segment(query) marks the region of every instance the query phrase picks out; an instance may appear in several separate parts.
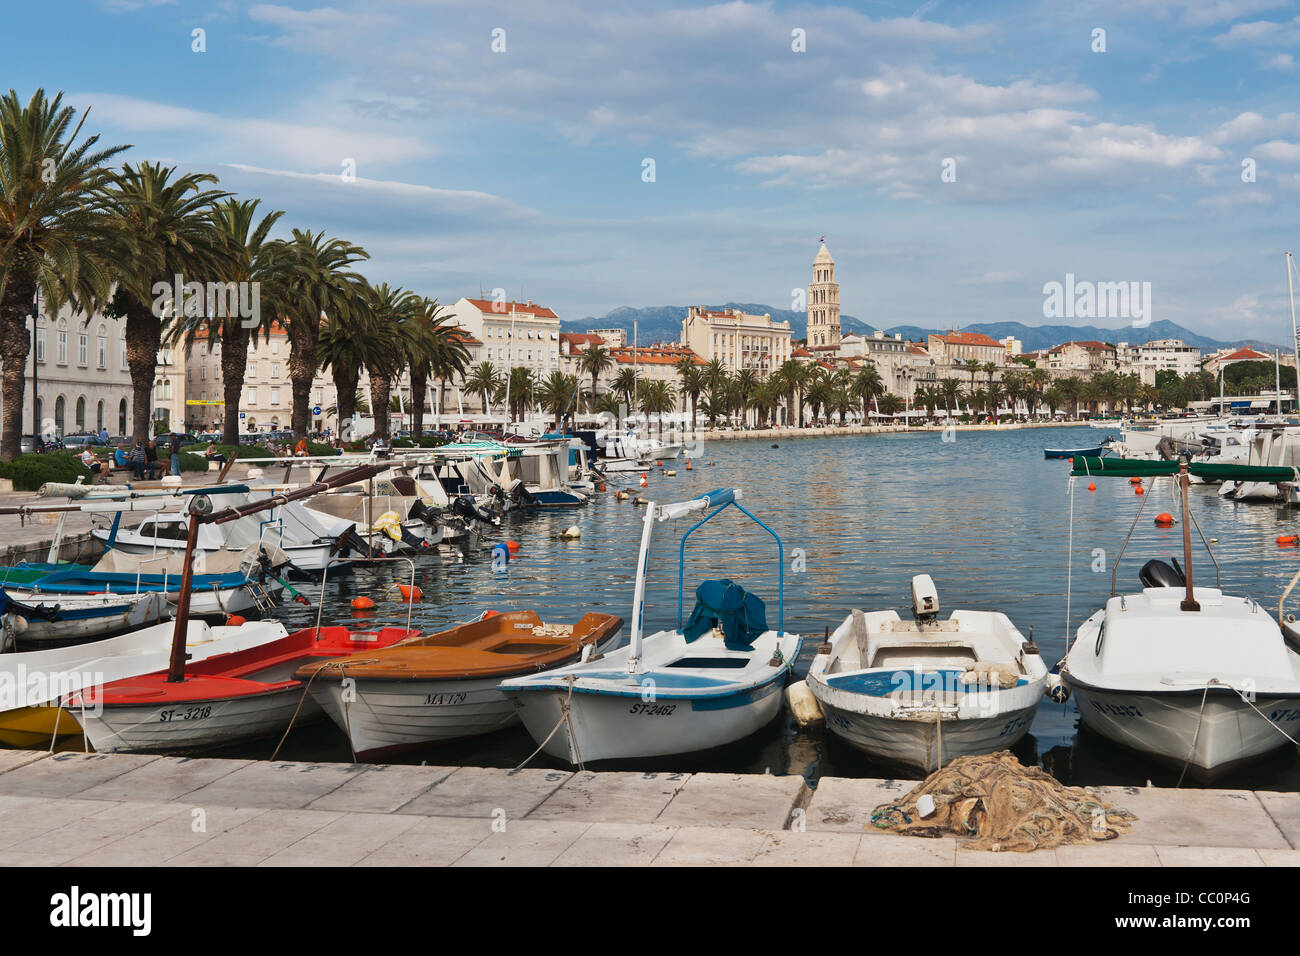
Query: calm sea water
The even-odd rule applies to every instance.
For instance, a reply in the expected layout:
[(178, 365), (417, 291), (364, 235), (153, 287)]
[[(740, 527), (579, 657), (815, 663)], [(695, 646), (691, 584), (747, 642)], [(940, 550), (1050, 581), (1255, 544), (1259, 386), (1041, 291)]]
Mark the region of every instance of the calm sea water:
[[(1039, 644), (1050, 666), (1064, 655), (1065, 636), (1110, 595), (1112, 567), (1142, 501), (1124, 479), (1099, 479), (1092, 494), (1085, 479), (1074, 482), (1073, 550), (1068, 547), (1071, 511), (1067, 462), (1044, 460), (1042, 448), (1093, 444), (1106, 434), (1093, 428), (958, 433), (951, 443), (932, 433), (763, 441), (706, 442), (691, 472), (674, 461), (675, 478), (654, 471), (644, 495), (654, 501), (682, 500), (717, 487), (741, 487), (745, 505), (779, 534), (785, 547), (784, 627), (807, 639), (797, 671), (803, 674), (821, 636), (853, 609), (895, 609), (907, 617), (911, 575), (928, 572), (936, 581), (944, 616), (955, 607), (1003, 611)], [(502, 533), (522, 546), (506, 573), (494, 572), (487, 552), (459, 563), (448, 557), (417, 557), (415, 577), (423, 592), (412, 622), (428, 632), (468, 619), (485, 609), (536, 609), (544, 619), (572, 620), (591, 609), (629, 617), (643, 508), (613, 499), (612, 488), (585, 507), (509, 518)], [(1214, 486), (1193, 486), (1190, 504), (1221, 565), (1223, 588), (1273, 606), (1300, 562), (1300, 550), (1278, 548), (1275, 536), (1296, 530), (1296, 513), (1283, 506), (1221, 500)], [(1061, 706), (1044, 700), (1018, 755), (1071, 783), (1173, 785), (1178, 775), (1079, 729), (1073, 701)], [(687, 761), (638, 762), (638, 768), (851, 776), (892, 775), (827, 734), (798, 732), (786, 713), (758, 736), (725, 752)], [(774, 539), (731, 508), (693, 535), (687, 546), (685, 612), (690, 613), (694, 586), (707, 577), (728, 577), (766, 599), (770, 625), (777, 623), (777, 557)], [(1158, 530), (1151, 519), (1161, 511), (1176, 512), (1169, 479), (1154, 486), (1116, 576), (1120, 590), (1138, 588), (1137, 571), (1149, 557), (1182, 556), (1181, 527)], [(677, 624), (678, 542), (687, 524), (656, 526), (645, 619), (648, 632)], [(410, 762), (514, 767), (535, 749), (527, 734), (519, 728), (410, 755)], [(363, 570), (324, 587), (323, 622), (359, 625), (348, 600), (359, 592), (377, 597), (399, 575), (392, 568)], [(346, 740), (328, 722), (295, 729), (279, 754), (290, 759), (349, 760)], [(1292, 751), (1223, 780), (1217, 786), (1299, 790), (1300, 762)], [(313, 607), (290, 605), (279, 613), (289, 628), (313, 624), (321, 587), (303, 588)], [(406, 606), (383, 600), (365, 622), (404, 624)], [(1214, 570), (1194, 534), (1196, 581), (1213, 584)], [(241, 747), (238, 756), (268, 757), (274, 744)], [(558, 541), (561, 530), (576, 522), (583, 532), (580, 541)], [(1067, 619), (1067, 562), (1073, 570)], [(531, 765), (559, 766), (542, 754)]]

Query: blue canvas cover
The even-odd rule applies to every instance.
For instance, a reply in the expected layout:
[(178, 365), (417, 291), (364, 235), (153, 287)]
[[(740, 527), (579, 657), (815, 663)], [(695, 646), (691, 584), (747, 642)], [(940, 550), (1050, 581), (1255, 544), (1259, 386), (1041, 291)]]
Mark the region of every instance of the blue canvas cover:
[(696, 590), (697, 602), (683, 630), (683, 634), (687, 642), (694, 641), (717, 625), (723, 630), (725, 647), (734, 650), (749, 650), (757, 637), (768, 630), (764, 601), (727, 579), (703, 581)]

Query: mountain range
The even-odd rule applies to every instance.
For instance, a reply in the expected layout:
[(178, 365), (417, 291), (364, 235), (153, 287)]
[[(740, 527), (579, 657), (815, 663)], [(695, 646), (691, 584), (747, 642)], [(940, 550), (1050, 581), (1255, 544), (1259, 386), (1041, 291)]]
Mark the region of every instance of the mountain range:
[[(1207, 352), (1222, 347), (1248, 345), (1267, 353), (1284, 346), (1254, 339), (1223, 341), (1199, 334), (1168, 320), (1159, 320), (1141, 328), (1128, 325), (1110, 329), (1093, 326), (1050, 325), (1030, 326), (1020, 322), (974, 323), (960, 327), (961, 331), (987, 334), (998, 341), (1010, 335), (1020, 340), (1024, 351), (1045, 350), (1069, 341), (1097, 340), (1112, 343), (1140, 344), (1157, 339), (1176, 338)], [(581, 332), (603, 328), (622, 328), (631, 343), (635, 321), (638, 345), (679, 342), (682, 322), (688, 312), (686, 306), (658, 306), (643, 308), (620, 307), (602, 316), (560, 322), (563, 332)], [(749, 314), (769, 314), (774, 322), (789, 321), (794, 338), (799, 339), (806, 337), (806, 312), (774, 308), (764, 304), (728, 302), (722, 305), (709, 305), (710, 309), (737, 308)], [(905, 339), (924, 342), (929, 334), (950, 331), (948, 326), (922, 327), (911, 324), (883, 329), (886, 335), (901, 334)], [(877, 330), (866, 322), (851, 316), (841, 315), (841, 331), (871, 335)]]

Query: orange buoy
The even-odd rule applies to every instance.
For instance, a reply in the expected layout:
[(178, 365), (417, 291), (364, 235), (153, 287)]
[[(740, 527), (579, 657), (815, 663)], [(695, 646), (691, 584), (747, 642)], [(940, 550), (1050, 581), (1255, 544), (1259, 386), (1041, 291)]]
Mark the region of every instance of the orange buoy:
[(396, 586), (403, 599), (407, 601), (418, 601), (422, 599), (422, 591), (418, 586), (398, 584)]
[(663, 466), (662, 461), (660, 460), (656, 460), (656, 466), (662, 468)]
[(1144, 495), (1144, 491), (1143, 487), (1139, 484), (1134, 487), (1135, 495), (1139, 496)]
[(690, 460), (688, 458), (686, 465), (686, 470), (690, 471), (691, 469), (692, 471), (692, 464)]
[(1168, 513), (1162, 513), (1157, 515), (1154, 520), (1156, 525), (1171, 525), (1174, 523), (1174, 519), (1172, 515)]
[(1276, 543), (1279, 545), (1287, 545), (1300, 543), (1300, 535), (1284, 535), (1276, 537)]
[(1090, 492), (1096, 492), (1096, 487), (1095, 482), (1090, 482), (1086, 489)]
[(350, 605), (353, 610), (373, 610), (376, 606), (373, 600), (364, 596), (358, 596), (351, 600)]
[(1142, 478), (1138, 476), (1130, 477), (1130, 485), (1138, 485), (1142, 484)]
[(243, 616), (236, 614), (228, 614), (226, 622), (225, 622), (227, 626), (239, 626), (245, 624), (246, 620)]
[(485, 610), (482, 615), (483, 619), (491, 618), (499, 615), (500, 612), (493, 610)]
[(519, 542), (514, 540), (510, 540), (505, 543), (510, 553), (517, 553), (520, 547)]
[(644, 475), (640, 478), (639, 483), (640, 487), (645, 488), (648, 483), (646, 478)]
[(603, 493), (607, 490), (606, 485), (602, 482), (598, 487), (599, 492)]

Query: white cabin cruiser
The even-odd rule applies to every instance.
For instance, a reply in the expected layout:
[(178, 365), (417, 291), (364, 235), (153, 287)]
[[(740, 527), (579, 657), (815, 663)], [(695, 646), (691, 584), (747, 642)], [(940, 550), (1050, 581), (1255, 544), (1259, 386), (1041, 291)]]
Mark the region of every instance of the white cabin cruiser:
[(939, 620), (939, 598), (929, 574), (912, 578), (913, 621), (903, 621), (895, 611), (852, 612), (823, 645), (811, 666), (806, 680), (833, 733), (874, 758), (928, 774), (958, 756), (985, 754), (1013, 747), (1029, 729), (1047, 684), (1047, 669), (1035, 645), (1027, 641), (1004, 613), (955, 609), (947, 620)]
[(1180, 465), (1185, 570), (1161, 561), (1149, 561), (1140, 571), (1141, 592), (1114, 595), (1081, 625), (1059, 669), (1065, 689), (1077, 696), (1081, 723), (1102, 736), (1208, 779), (1287, 745), (1300, 731), (1300, 658), (1275, 620), (1256, 601), (1193, 585), (1187, 487), (1188, 465)]

